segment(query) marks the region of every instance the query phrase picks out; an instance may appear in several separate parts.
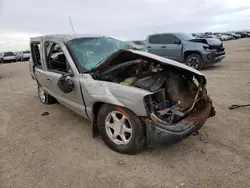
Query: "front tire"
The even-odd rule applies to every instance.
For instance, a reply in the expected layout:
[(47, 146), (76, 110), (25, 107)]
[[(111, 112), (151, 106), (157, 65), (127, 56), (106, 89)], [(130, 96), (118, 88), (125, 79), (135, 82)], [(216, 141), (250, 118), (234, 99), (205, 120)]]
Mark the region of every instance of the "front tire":
[(113, 150), (120, 153), (129, 154), (135, 154), (140, 152), (143, 147), (144, 149), (146, 136), (145, 131), (145, 127), (137, 116), (131, 111), (125, 108), (118, 106), (108, 104), (104, 104), (99, 111), (97, 122), (100, 133), (102, 138), (107, 146)]
[(43, 89), (41, 86), (38, 86), (38, 94), (40, 102), (43, 104), (49, 105), (50, 104), (56, 103), (56, 99), (50, 95), (45, 91)]
[(203, 61), (200, 55), (196, 53), (192, 53), (194, 54), (191, 54), (187, 57), (185, 62), (187, 63), (185, 64), (197, 70), (201, 70), (203, 67)]

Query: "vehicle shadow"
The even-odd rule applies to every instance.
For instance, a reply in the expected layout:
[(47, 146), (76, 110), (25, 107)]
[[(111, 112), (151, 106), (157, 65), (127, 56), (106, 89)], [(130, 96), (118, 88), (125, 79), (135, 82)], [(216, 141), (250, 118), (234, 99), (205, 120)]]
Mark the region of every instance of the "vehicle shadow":
[(209, 71), (220, 70), (225, 68), (225, 66), (223, 65), (211, 65), (213, 66), (208, 66), (203, 68), (202, 71), (206, 72)]
[(169, 146), (163, 147), (152, 148), (146, 147), (142, 153), (147, 155), (154, 156), (168, 155), (165, 157), (169, 158), (170, 156), (173, 157), (183, 157), (183, 153), (188, 153), (195, 150), (195, 153), (200, 153), (204, 143), (200, 142), (200, 138), (199, 140), (200, 135), (196, 136), (194, 135), (190, 135), (189, 137), (175, 144)]

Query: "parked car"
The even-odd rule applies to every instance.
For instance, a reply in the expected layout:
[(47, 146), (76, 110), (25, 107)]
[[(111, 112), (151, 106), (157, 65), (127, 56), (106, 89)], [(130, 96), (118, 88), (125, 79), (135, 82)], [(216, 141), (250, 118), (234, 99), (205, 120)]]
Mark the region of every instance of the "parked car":
[(241, 38), (245, 38), (248, 37), (248, 34), (244, 32), (234, 32), (237, 34), (241, 35)]
[(224, 35), (221, 33), (213, 33), (213, 35), (214, 35), (219, 39), (222, 41), (224, 41), (229, 40), (228, 36)]
[(235, 39), (237, 39), (241, 38), (241, 35), (231, 32), (229, 32), (224, 34), (231, 36)]
[(232, 40), (237, 38), (232, 35), (228, 34), (222, 34), (222, 37), (223, 35), (226, 40)]
[(223, 33), (223, 36), (227, 37), (227, 40), (232, 40), (237, 39), (237, 36), (234, 35), (230, 33)]
[(112, 149), (121, 153), (126, 153), (133, 154), (137, 153), (147, 145), (149, 147), (156, 147), (170, 145), (178, 142), (200, 129), (206, 120), (210, 117), (216, 115), (211, 100), (208, 96), (206, 89), (206, 78), (202, 73), (183, 64), (142, 51), (132, 50), (127, 43), (111, 38), (99, 36), (81, 36), (59, 35), (50, 35), (41, 37), (31, 38), (30, 42), (32, 55), (30, 62), (30, 67), (31, 73), (37, 82), (39, 100), (44, 104), (50, 104), (57, 101), (77, 113), (91, 121), (93, 132), (93, 136), (100, 134), (106, 144)]
[(31, 55), (30, 52), (31, 51), (23, 51), (19, 53), (19, 55), (21, 59), (21, 61), (28, 61), (29, 60)]
[(14, 53), (12, 52), (4, 52), (0, 53), (0, 61), (1, 63), (16, 62), (16, 57)]
[(250, 36), (250, 32), (248, 31), (244, 32), (246, 33), (249, 38)]
[(219, 40), (224, 41), (224, 38), (220, 35), (222, 34), (214, 34)]
[(208, 35), (212, 35), (214, 33), (210, 32), (206, 32), (203, 34)]
[(21, 59), (20, 52), (13, 52), (16, 58), (16, 61), (21, 61)]
[(170, 59), (183, 63), (195, 69), (199, 70), (206, 66), (214, 64), (223, 60), (225, 56), (225, 53), (222, 42), (218, 39), (214, 38), (209, 38), (203, 39), (205, 38), (197, 39), (192, 36), (182, 33), (164, 33), (162, 34), (157, 34), (149, 35), (146, 40), (146, 45), (148, 52)]
[(204, 39), (205, 37), (204, 36), (206, 35), (202, 34), (198, 34), (198, 36), (197, 34), (195, 38), (200, 39)]
[(202, 35), (193, 33), (191, 35), (195, 38), (202, 38)]
[[(218, 38), (217, 39), (219, 38), (215, 35), (205, 35), (206, 38)], [(206, 37), (206, 36), (207, 36), (208, 37)]]

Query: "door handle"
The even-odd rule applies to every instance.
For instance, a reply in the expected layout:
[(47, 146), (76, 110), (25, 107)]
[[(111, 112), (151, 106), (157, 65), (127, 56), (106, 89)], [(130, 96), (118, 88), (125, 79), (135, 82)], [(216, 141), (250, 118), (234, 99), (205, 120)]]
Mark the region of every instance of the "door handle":
[(162, 46), (161, 48), (166, 48), (166, 46)]
[(47, 78), (47, 81), (51, 81), (51, 79), (49, 78)]
[(151, 48), (151, 46), (147, 46), (147, 48)]

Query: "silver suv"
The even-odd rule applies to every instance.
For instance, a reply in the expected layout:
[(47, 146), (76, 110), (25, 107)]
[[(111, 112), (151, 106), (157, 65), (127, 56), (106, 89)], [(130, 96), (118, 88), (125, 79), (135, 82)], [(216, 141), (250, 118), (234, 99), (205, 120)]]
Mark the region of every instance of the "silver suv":
[(51, 35), (34, 38), (31, 38), (30, 44), (31, 50), (30, 69), (32, 77), (36, 80), (38, 87), (38, 93), (41, 103), (46, 104), (58, 102), (91, 121), (93, 132), (93, 136), (100, 134), (106, 144), (112, 149), (121, 153), (133, 154), (137, 153), (146, 146), (153, 147), (165, 146), (174, 144), (200, 129), (207, 119), (215, 114), (211, 99), (208, 97), (205, 86), (206, 80), (203, 74), (192, 68), (177, 62), (170, 60), (145, 52), (136, 50), (127, 43), (112, 38), (100, 36), (80, 36), (58, 35)]

